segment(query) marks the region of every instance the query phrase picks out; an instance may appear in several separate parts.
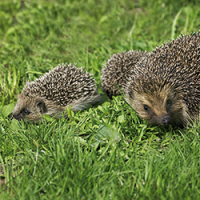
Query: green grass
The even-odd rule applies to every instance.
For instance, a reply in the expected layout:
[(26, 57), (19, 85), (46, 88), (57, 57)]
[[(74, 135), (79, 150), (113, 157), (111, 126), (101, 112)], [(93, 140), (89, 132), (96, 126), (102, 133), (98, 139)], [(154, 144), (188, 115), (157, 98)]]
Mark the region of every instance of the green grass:
[(82, 67), (92, 73), (100, 89), (100, 70), (107, 60), (112, 54), (130, 49), (152, 51), (155, 47), (180, 35), (200, 30), (200, 10), (199, 1), (182, 0), (178, 1), (167, 0), (163, 1), (159, 0), (150, 1), (138, 0), (131, 1), (125, 0), (96, 1), (88, 0), (77, 1), (51, 0), (47, 1), (43, 0), (38, 1), (0, 0), (0, 7), (0, 114), (0, 151), (1, 174), (0, 199), (45, 199), (103, 199), (193, 199), (199, 199), (200, 191), (200, 165), (199, 124), (183, 129), (169, 127), (168, 129), (149, 125), (144, 121), (138, 118), (136, 114), (126, 103), (122, 97), (116, 97), (111, 101), (107, 100), (104, 104), (79, 112), (74, 113), (67, 109), (69, 119), (56, 120), (47, 118), (47, 122), (36, 125), (20, 123), (14, 120), (8, 121), (8, 115), (12, 112), (17, 96), (21, 91), (27, 80), (32, 81), (54, 67), (59, 63), (77, 63), (78, 67)]

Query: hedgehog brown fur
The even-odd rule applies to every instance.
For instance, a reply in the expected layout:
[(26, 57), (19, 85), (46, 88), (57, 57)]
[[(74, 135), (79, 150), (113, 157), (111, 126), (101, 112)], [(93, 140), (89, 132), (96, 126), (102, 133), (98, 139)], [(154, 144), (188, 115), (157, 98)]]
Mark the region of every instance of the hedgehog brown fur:
[(110, 97), (108, 98), (112, 98), (112, 96), (116, 96), (120, 94), (120, 89), (124, 90), (123, 89), (123, 88), (126, 84), (127, 81), (131, 75), (131, 72), (135, 65), (141, 58), (146, 56), (149, 53), (140, 51), (135, 51), (131, 50), (131, 51), (114, 54), (113, 54), (107, 62), (105, 66), (102, 70), (101, 82), (102, 90)]
[(173, 124), (171, 125), (183, 126), (194, 120), (198, 119), (199, 115), (200, 97), (200, 32), (189, 35), (182, 36), (177, 39), (172, 41), (157, 48), (149, 55), (139, 61), (132, 72), (132, 75), (125, 89), (125, 95), (127, 101), (139, 115), (142, 118), (152, 124), (165, 125)]
[(13, 111), (13, 117), (19, 120), (23, 119), (27, 119), (32, 122), (37, 122), (41, 119), (44, 114), (57, 118), (60, 118), (67, 107), (71, 107), (72, 111), (82, 110), (93, 104), (98, 103), (101, 99), (100, 95), (97, 92), (97, 88), (94, 80), (88, 72), (83, 73), (82, 69), (78, 69), (75, 65), (70, 64), (67, 66), (63, 65), (59, 65), (44, 75), (32, 82), (27, 82), (23, 89), (21, 94), (18, 96), (18, 100), (16, 105)]

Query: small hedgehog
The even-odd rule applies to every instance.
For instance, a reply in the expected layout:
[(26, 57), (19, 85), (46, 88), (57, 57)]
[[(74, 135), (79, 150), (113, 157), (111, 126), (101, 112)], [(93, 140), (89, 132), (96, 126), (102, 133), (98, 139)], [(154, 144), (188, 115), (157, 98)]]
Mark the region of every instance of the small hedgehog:
[(182, 127), (198, 119), (199, 115), (200, 97), (200, 31), (190, 35), (180, 36), (179, 38), (161, 46), (156, 48), (151, 54), (140, 60), (132, 71), (132, 75), (127, 84), (125, 90), (125, 96), (127, 101), (138, 114), (142, 118), (152, 124), (168, 126), (169, 124)]
[(74, 111), (82, 110), (90, 106), (90, 105), (98, 103), (101, 99), (100, 95), (97, 92), (97, 88), (94, 80), (91, 75), (86, 72), (85, 73), (74, 65), (70, 64), (67, 66), (63, 65), (59, 65), (44, 75), (32, 82), (27, 82), (20, 95), (18, 95), (18, 100), (16, 105), (13, 111), (13, 117), (18, 120), (25, 119), (32, 122), (37, 122), (42, 119), (42, 115), (48, 115), (56, 118), (60, 118), (67, 107), (71, 107), (71, 110)]
[(135, 51), (131, 50), (131, 51), (119, 53), (117, 54), (113, 54), (107, 62), (105, 66), (102, 70), (101, 82), (102, 90), (110, 97), (108, 98), (112, 98), (112, 96), (116, 96), (120, 94), (120, 92), (119, 88), (123, 89), (123, 88), (131, 75), (131, 72), (135, 65), (141, 58), (149, 54), (147, 52)]

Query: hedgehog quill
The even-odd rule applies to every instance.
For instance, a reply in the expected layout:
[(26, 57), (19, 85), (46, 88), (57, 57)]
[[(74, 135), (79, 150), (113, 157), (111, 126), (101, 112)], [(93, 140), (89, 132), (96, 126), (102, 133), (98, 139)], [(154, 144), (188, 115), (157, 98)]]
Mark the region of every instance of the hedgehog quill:
[[(62, 117), (62, 113), (66, 110), (67, 107), (71, 107), (71, 110), (74, 111), (82, 110), (88, 107), (101, 101), (101, 96), (97, 92), (97, 88), (94, 80), (89, 73), (83, 71), (75, 66), (70, 64), (68, 66), (64, 65), (59, 65), (44, 75), (32, 82), (27, 82), (23, 89), (21, 94), (18, 96), (18, 100), (12, 114), (15, 119), (20, 120), (24, 120), (26, 119), (31, 122), (38, 122), (41, 120), (43, 120), (42, 115), (48, 115), (52, 117), (58, 118)], [(67, 115), (64, 116), (67, 117)]]
[(132, 71), (133, 70), (135, 65), (141, 58), (142, 58), (149, 54), (147, 52), (137, 51), (129, 50), (131, 51), (114, 54), (113, 54), (107, 62), (101, 72), (102, 72), (101, 81), (102, 90), (107, 94), (109, 98), (112, 98), (112, 96), (116, 96), (120, 94), (120, 90), (121, 88), (123, 92), (124, 87), (125, 87), (128, 80), (131, 75)]
[(194, 121), (199, 119), (200, 93), (200, 31), (189, 35), (181, 36), (175, 40), (158, 47), (150, 54), (142, 59), (137, 63), (132, 71), (132, 74), (125, 88), (125, 97), (127, 101), (139, 115), (143, 119), (152, 124), (168, 126), (169, 124), (182, 127), (187, 125)]

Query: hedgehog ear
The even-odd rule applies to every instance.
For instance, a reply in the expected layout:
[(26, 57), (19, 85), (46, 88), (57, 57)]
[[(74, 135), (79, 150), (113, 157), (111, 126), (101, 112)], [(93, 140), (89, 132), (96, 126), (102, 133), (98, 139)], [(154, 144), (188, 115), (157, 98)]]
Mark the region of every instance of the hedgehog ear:
[(40, 113), (44, 113), (47, 112), (47, 109), (45, 104), (43, 100), (40, 99), (36, 101), (36, 106), (39, 108), (40, 112)]

